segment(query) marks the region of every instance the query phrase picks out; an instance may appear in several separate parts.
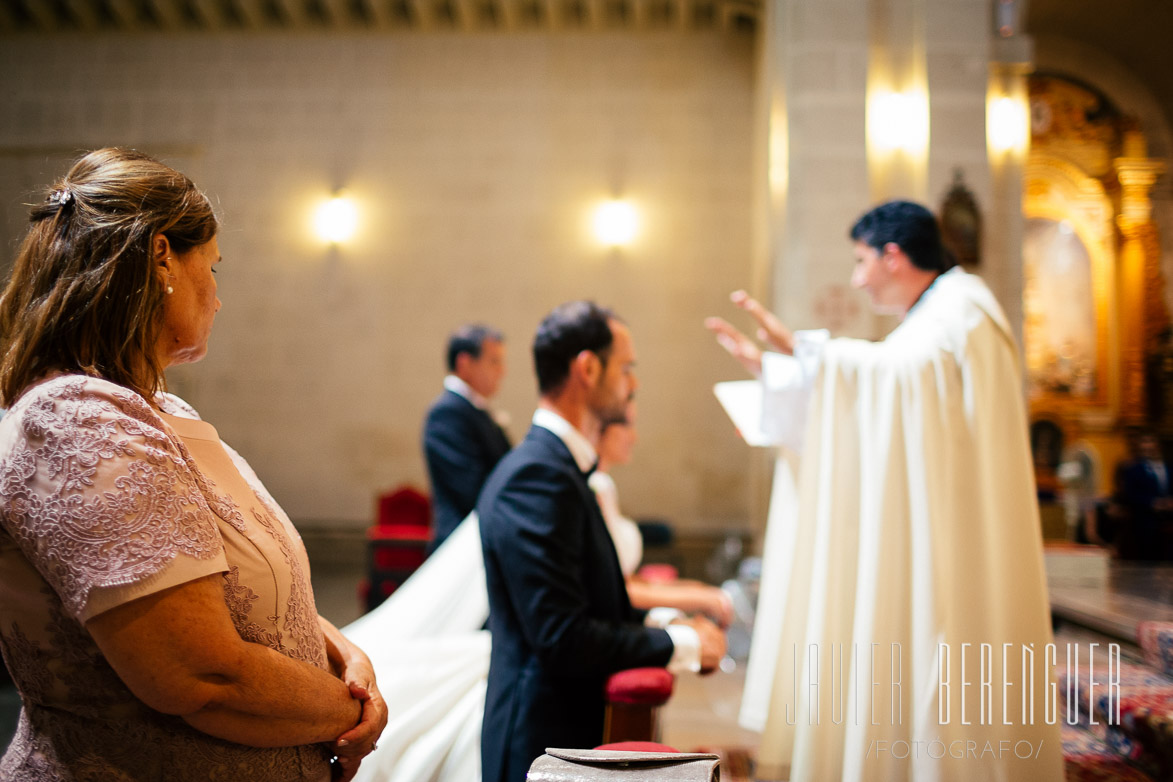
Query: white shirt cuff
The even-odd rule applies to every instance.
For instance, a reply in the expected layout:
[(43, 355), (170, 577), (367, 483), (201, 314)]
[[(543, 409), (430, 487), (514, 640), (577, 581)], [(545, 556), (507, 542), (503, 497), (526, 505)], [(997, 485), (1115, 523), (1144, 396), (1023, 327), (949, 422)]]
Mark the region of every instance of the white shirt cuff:
[(649, 610), (646, 616), (644, 626), (666, 629), (672, 621), (686, 616), (683, 612), (675, 608), (667, 607), (654, 607)]
[(673, 654), (667, 665), (667, 669), (674, 674), (685, 671), (699, 672), (701, 655), (699, 634), (690, 626), (670, 623), (686, 615), (681, 611), (670, 607), (656, 607), (649, 610), (645, 619), (645, 626), (662, 628), (668, 632), (674, 647)]
[(678, 673), (686, 671), (697, 673), (701, 671), (701, 652), (699, 635), (695, 629), (690, 626), (681, 624), (674, 624), (663, 628), (669, 633), (674, 646), (672, 655), (666, 668), (673, 673)]

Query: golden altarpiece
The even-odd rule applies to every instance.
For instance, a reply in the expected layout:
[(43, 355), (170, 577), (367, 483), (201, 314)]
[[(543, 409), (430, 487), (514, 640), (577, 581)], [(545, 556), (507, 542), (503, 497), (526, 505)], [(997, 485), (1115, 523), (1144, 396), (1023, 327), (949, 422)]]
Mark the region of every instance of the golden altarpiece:
[(1146, 138), (1135, 120), (1118, 112), (1109, 100), (1085, 85), (1056, 75), (1037, 74), (1030, 76), (1031, 145), (1025, 174), (1023, 267), (1024, 281), (1024, 337), (1032, 439), (1041, 499), (1071, 477), (1062, 475), (1061, 460), (1070, 466), (1073, 452), (1085, 460), (1084, 491), (1102, 496), (1111, 491), (1113, 466), (1126, 455), (1126, 432), (1132, 427), (1158, 428), (1173, 435), (1173, 355), (1160, 261), (1159, 237), (1152, 216), (1151, 192), (1164, 165), (1146, 156)]

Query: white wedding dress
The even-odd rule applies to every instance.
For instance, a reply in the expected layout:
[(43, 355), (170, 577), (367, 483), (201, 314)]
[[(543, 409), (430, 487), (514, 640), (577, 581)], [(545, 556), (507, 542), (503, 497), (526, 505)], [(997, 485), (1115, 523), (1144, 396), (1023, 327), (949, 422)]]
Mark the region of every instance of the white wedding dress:
[[(389, 707), (390, 719), (376, 750), (363, 761), (354, 782), (480, 782), (480, 738), (490, 653), (490, 634), (483, 628), (489, 612), (478, 520), (475, 512), (465, 519), (424, 564), (380, 606), (341, 630), (370, 656), (381, 692)], [(620, 516), (611, 483), (613, 513), (604, 513), (621, 562), (637, 565), (643, 550), (637, 528), (634, 535), (621, 522), (636, 526)]]
[(377, 608), (341, 630), (370, 656), (381, 692), (389, 707), (390, 719), (376, 750), (361, 763), (355, 782), (477, 782), (480, 778), (480, 735), (490, 652), (490, 633), (482, 628), (488, 616), (488, 604), (478, 522), (474, 511), (400, 588)]

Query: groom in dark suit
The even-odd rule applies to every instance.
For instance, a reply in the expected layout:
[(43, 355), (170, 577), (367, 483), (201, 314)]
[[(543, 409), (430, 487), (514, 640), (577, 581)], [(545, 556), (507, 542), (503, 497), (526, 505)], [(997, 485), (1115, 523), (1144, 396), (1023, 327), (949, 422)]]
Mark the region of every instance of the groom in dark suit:
[(485, 782), (522, 782), (531, 763), (548, 747), (589, 748), (602, 742), (605, 679), (614, 671), (641, 666), (667, 666), (674, 670), (712, 671), (724, 653), (724, 636), (704, 618), (685, 620), (670, 609), (653, 609), (654, 621), (631, 607), (612, 541), (587, 479), (596, 460), (595, 448), (603, 423), (621, 421), (637, 384), (632, 368), (636, 357), (629, 329), (612, 314), (589, 302), (572, 302), (555, 309), (540, 325), (532, 346), (541, 399), (528, 436), (496, 467), (477, 502), (489, 599), (492, 647), (482, 734), (482, 777)]
[(501, 333), (482, 325), (466, 325), (457, 330), (449, 339), (447, 350), (448, 375), (444, 378), (444, 390), (428, 411), (423, 432), (423, 446), (431, 485), (434, 516), (434, 535), (427, 551), (434, 551), (473, 509), (483, 485), (492, 469), (510, 449), (509, 438), (489, 413), (488, 403), (497, 392), (505, 372), (505, 346)]

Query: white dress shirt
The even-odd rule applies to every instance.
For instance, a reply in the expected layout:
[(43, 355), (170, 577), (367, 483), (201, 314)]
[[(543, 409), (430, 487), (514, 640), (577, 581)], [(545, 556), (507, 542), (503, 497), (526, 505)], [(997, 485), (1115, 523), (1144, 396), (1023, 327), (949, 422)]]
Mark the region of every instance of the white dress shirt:
[(615, 546), (622, 572), (625, 577), (635, 574), (641, 562), (643, 550), (641, 533), (636, 523), (622, 514), (618, 503), (617, 488), (613, 478), (605, 472), (597, 470), (590, 475), (588, 482), (594, 492)]
[(490, 407), (490, 400), (477, 392), (463, 380), (457, 376), (450, 374), (445, 376), (443, 383), (444, 388), (460, 396), (465, 399), (476, 408), (485, 412), (502, 430), (507, 430), (511, 422), (511, 417), (507, 411)]
[(458, 376), (449, 374), (444, 377), (443, 384), (444, 388), (462, 397), (471, 403), (475, 407), (482, 410), (488, 410), (488, 400), (476, 391)]

